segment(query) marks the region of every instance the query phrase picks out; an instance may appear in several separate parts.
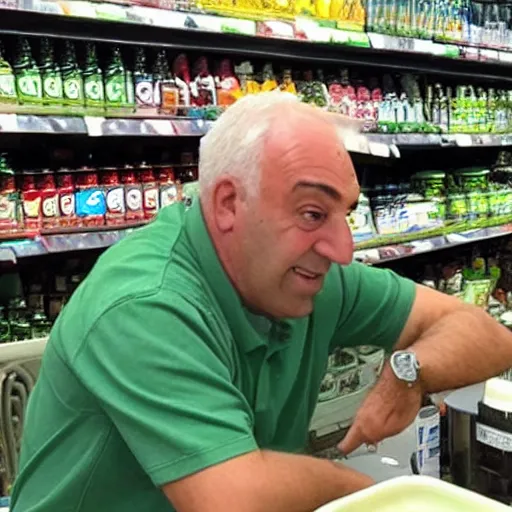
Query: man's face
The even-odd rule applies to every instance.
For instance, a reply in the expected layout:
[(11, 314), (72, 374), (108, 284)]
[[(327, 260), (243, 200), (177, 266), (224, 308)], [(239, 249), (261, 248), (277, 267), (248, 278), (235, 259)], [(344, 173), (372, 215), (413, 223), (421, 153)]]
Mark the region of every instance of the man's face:
[(314, 297), (320, 290), (332, 262), (347, 265), (353, 260), (353, 241), (346, 217), (356, 205), (359, 193), (357, 179), (349, 156), (340, 145), (333, 126), (315, 119), (306, 132), (298, 130), (292, 138), (289, 131), (283, 131), (287, 136), (274, 138), (270, 135), (264, 147), (259, 197), (244, 199), (242, 208), (237, 208), (233, 237), (236, 247), (233, 258), (235, 283), (245, 303), (255, 311), (278, 318), (302, 317), (312, 313)]

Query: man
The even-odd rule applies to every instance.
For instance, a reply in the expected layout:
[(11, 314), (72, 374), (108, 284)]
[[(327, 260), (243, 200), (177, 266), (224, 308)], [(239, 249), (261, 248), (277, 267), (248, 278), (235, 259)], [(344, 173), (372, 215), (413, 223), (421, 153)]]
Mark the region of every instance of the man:
[(244, 98), (229, 109), (202, 141), (200, 152), (200, 196), (189, 209), (179, 204), (163, 209), (156, 220), (107, 251), (67, 305), (54, 326), (28, 410), (19, 473), (13, 495), (13, 512), (133, 512), (137, 511), (220, 512), (308, 512), (329, 501), (373, 484), (370, 478), (333, 462), (302, 455), (329, 352), (337, 345), (378, 344), (395, 352), (340, 448), (346, 454), (363, 443), (374, 443), (403, 429), (414, 419), (424, 394), (481, 381), (512, 366), (512, 336), (482, 311), (389, 272), (352, 263), (353, 243), (346, 219), (358, 200), (359, 190), (353, 166), (330, 116), (283, 93), (269, 93)]

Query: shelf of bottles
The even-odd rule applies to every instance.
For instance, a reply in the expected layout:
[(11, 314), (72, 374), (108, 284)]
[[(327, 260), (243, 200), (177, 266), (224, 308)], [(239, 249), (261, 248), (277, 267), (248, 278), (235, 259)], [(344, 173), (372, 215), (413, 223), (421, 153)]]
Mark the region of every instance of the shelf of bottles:
[(448, 82), (433, 77), (426, 81), (411, 73), (405, 73), (399, 78), (385, 71), (381, 76), (361, 75), (360, 70), (312, 67), (295, 69), (286, 63), (278, 68), (270, 62), (256, 65), (249, 60), (237, 61), (221, 56), (217, 62), (204, 56), (191, 58), (185, 53), (172, 54), (164, 49), (131, 48), (110, 44), (80, 43), (43, 38), (5, 37), (0, 52), (0, 131), (6, 133), (44, 133), (100, 136), (202, 136), (224, 110), (242, 96), (275, 89), (296, 94), (304, 102), (363, 121), (366, 135), (348, 147), (353, 151), (391, 157), (401, 156), (398, 147), (420, 145), (447, 146), (507, 146), (512, 142), (512, 89)]
[(480, 2), (471, 0), (367, 0), (291, 0), (279, 2), (265, 2), (261, 0), (236, 0), (229, 2), (214, 0), (130, 0), (103, 2), (88, 1), (16, 0), (4, 0), (5, 7), (66, 16), (155, 26), (288, 39), (314, 42), (340, 44), (419, 53), (472, 60), (501, 62), (505, 64), (512, 62), (512, 32), (510, 28), (512, 13), (510, 5), (503, 3)]

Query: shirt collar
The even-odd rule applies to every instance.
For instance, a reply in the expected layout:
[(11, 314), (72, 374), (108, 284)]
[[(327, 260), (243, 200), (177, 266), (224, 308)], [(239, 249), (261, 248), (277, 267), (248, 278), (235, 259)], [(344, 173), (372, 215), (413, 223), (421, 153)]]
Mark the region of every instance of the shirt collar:
[(191, 206), (187, 210), (185, 218), (185, 230), (193, 248), (205, 278), (215, 297), (228, 323), (237, 343), (242, 347), (245, 352), (250, 352), (260, 347), (268, 345), (269, 333), (274, 323), (264, 317), (249, 312), (242, 303), (239, 295), (233, 286), (219, 259), (205, 223), (199, 198), (197, 196), (193, 198)]

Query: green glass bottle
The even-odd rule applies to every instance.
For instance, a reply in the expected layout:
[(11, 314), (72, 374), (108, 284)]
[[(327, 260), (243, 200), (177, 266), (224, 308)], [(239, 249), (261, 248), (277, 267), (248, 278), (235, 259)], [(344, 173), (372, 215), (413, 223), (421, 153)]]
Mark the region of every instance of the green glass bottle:
[(42, 81), (40, 71), (32, 55), (31, 49), (28, 41), (25, 37), (20, 37), (17, 42), (17, 46), (16, 57), (14, 67), (18, 100), (23, 104), (41, 104), (43, 95), (42, 90)]
[(9, 305), (9, 313), (8, 318), (10, 326), (11, 341), (20, 341), (30, 339), (32, 335), (32, 329), (30, 324), (28, 321), (28, 313), (25, 301), (19, 297), (10, 300)]
[(8, 321), (5, 316), (4, 307), (0, 306), (0, 343), (5, 343), (10, 341), (11, 337), (10, 330), (10, 326)]
[(105, 108), (105, 97), (103, 77), (103, 72), (99, 66), (97, 55), (96, 47), (94, 43), (87, 43), (87, 50), (86, 63), (84, 73), (84, 82), (85, 102), (86, 108)]
[(105, 73), (105, 87), (106, 105), (110, 108), (116, 108), (125, 106), (128, 102), (128, 97), (126, 83), (126, 72), (119, 47), (112, 47), (112, 53), (110, 61)]
[(12, 68), (5, 58), (4, 53), (4, 48), (0, 42), (0, 103), (16, 103), (17, 101), (16, 86), (14, 73)]
[(63, 90), (63, 86), (60, 68), (55, 61), (53, 44), (47, 38), (43, 38), (41, 42), (41, 50), (40, 69), (42, 81), (43, 93), (43, 103), (50, 105), (62, 105), (64, 99)]
[(61, 67), (63, 80), (64, 104), (68, 106), (84, 106), (84, 86), (82, 73), (78, 65), (74, 43), (66, 40), (64, 54)]
[(33, 316), (31, 320), (32, 330), (32, 338), (35, 339), (43, 338), (49, 335), (51, 328), (51, 322), (47, 319), (46, 315), (42, 309), (39, 309), (35, 311)]

